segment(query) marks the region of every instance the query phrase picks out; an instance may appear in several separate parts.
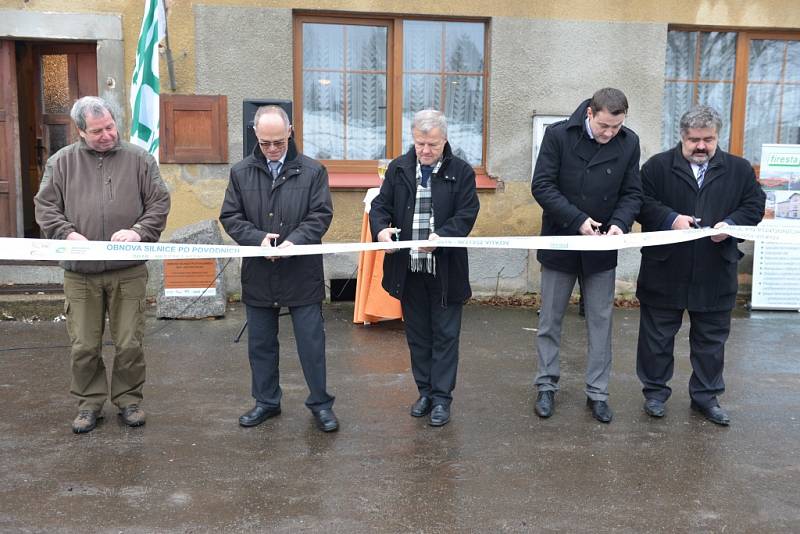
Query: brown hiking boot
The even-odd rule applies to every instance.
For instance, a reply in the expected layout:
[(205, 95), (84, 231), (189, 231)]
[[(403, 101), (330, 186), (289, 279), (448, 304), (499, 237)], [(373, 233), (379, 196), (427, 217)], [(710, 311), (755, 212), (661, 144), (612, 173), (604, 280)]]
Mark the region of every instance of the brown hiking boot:
[(102, 419), (102, 413), (91, 410), (79, 410), (78, 414), (72, 423), (72, 429), (74, 433), (88, 433), (95, 429), (98, 419)]
[(136, 404), (131, 404), (123, 409), (120, 413), (121, 418), (125, 424), (131, 427), (137, 427), (145, 424), (146, 419), (145, 412)]

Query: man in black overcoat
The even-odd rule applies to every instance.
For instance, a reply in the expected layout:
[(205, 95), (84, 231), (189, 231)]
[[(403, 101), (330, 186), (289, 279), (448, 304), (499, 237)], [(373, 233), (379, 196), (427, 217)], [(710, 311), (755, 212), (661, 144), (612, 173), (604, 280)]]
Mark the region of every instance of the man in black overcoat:
[[(449, 422), (452, 393), (456, 384), (462, 311), (463, 304), (471, 295), (466, 248), (403, 248), (385, 256), (382, 285), (387, 292), (400, 300), (411, 359), (412, 371), (420, 396), (410, 409), (411, 417), (421, 417), (430, 414), (430, 426), (443, 426)], [(376, 241), (435, 239), (439, 237), (466, 237), (476, 222), (479, 208), (474, 171), (470, 164), (454, 155), (447, 140), (447, 124), (444, 114), (435, 110), (422, 110), (415, 114), (411, 127), (414, 144), (407, 153), (391, 162), (388, 168), (378, 196), (372, 201), (370, 213), (371, 230)]]
[[(337, 431), (339, 424), (332, 407), (335, 398), (326, 391), (325, 333), (321, 305), (325, 297), (323, 262), (320, 254), (278, 258), (243, 258), (241, 272), (242, 296), (248, 320), (248, 353), (252, 375), (252, 392), (256, 405), (238, 419), (241, 426), (252, 427), (280, 414), (282, 393), (279, 383), (279, 311), (286, 306), (291, 315), (299, 359), (309, 390), (305, 404), (311, 411), (319, 429), (325, 432)], [(326, 168), (317, 161), (298, 152), (291, 136), (292, 128), (287, 115), (279, 106), (261, 106), (254, 116), (254, 130), (258, 144), (251, 155), (232, 167), (219, 219), (227, 233), (240, 245), (284, 248), (296, 245), (319, 244), (331, 223), (333, 210)]]
[[(738, 286), (738, 261), (743, 255), (737, 247), (737, 240), (725, 234), (688, 242), (641, 248), (642, 258), (637, 287), (637, 296), (641, 304), (637, 359), (637, 372), (643, 386), (645, 412), (654, 417), (663, 417), (671, 389), (667, 384), (673, 375), (674, 361), (674, 338), (681, 325), (684, 311), (688, 311), (691, 324), (689, 336), (691, 365), (693, 370), (689, 383), (691, 407), (716, 424), (729, 425), (729, 415), (719, 406), (718, 397), (725, 389), (723, 378), (724, 347), (730, 331), (731, 312), (735, 305)], [(711, 107), (701, 105), (690, 109), (680, 120), (681, 142), (672, 149), (653, 156), (642, 168), (644, 200), (638, 219), (644, 232), (707, 226), (722, 228), (728, 225), (756, 225), (762, 218), (765, 206), (765, 196), (748, 161), (725, 152), (717, 146), (722, 123), (719, 113)]]
[[(546, 236), (585, 235), (589, 236), (618, 235), (629, 232), (641, 203), (641, 185), (639, 175), (640, 149), (638, 135), (623, 125), (628, 109), (627, 99), (619, 89), (604, 88), (582, 103), (568, 120), (553, 124), (546, 130), (534, 170), (531, 188), (533, 196), (543, 209), (541, 235)], [(588, 348), (585, 387), (588, 405), (594, 418), (605, 423), (612, 421), (613, 413), (608, 404), (608, 386), (612, 361), (611, 334), (617, 251), (575, 251), (539, 250), (536, 257), (542, 266), (541, 291), (541, 310), (537, 337), (538, 367), (535, 383), (538, 389), (535, 411), (541, 418), (551, 417), (554, 409), (554, 398), (560, 376), (559, 356), (562, 320), (577, 278), (581, 276), (588, 338)]]

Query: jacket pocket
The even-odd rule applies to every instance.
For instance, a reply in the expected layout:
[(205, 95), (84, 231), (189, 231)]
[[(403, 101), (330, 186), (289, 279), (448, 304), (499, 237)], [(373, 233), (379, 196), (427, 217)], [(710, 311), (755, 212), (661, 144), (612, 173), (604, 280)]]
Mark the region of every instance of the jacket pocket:
[(736, 263), (745, 255), (738, 248), (734, 240), (727, 240), (719, 245), (717, 248), (723, 260), (729, 263)]
[(663, 245), (659, 246), (642, 247), (641, 252), (643, 260), (647, 260), (661, 262), (668, 260), (673, 253), (675, 247), (671, 245)]

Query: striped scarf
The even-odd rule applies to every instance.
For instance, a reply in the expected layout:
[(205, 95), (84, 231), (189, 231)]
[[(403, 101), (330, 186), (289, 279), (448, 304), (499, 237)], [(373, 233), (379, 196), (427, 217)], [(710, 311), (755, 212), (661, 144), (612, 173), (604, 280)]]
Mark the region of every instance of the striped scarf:
[[(422, 186), (422, 172), (420, 164), (417, 160), (416, 171), (416, 181), (417, 185), (414, 216), (412, 226), (412, 240), (426, 240), (434, 229), (434, 217), (431, 190), (431, 183), (433, 178), (437, 173), (442, 163), (440, 159), (435, 165), (426, 186)], [(412, 272), (424, 272), (436, 275), (436, 264), (434, 254), (411, 249), (409, 267)]]

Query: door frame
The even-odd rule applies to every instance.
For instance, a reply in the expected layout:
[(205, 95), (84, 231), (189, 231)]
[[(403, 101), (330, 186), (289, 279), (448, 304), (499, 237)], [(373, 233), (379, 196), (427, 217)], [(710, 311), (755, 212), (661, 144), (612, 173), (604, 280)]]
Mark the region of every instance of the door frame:
[[(0, 35), (3, 41), (11, 41), (12, 49), (16, 40), (36, 40), (57, 41), (67, 44), (71, 42), (96, 42), (97, 86), (99, 96), (115, 104), (122, 110), (127, 110), (125, 64), (122, 18), (121, 14), (61, 13), (11, 9), (3, 11), (3, 15), (0, 19)], [(13, 194), (16, 211), (15, 226), (12, 237), (23, 237), (24, 230), (22, 206), (21, 171), (18, 157), (13, 170), (16, 181)], [(16, 130), (9, 141), (18, 149), (19, 140), (18, 119), (15, 114), (13, 126)], [(122, 116), (118, 122), (119, 131), (127, 131), (127, 118)], [(16, 66), (12, 65), (15, 80), (16, 78)]]

